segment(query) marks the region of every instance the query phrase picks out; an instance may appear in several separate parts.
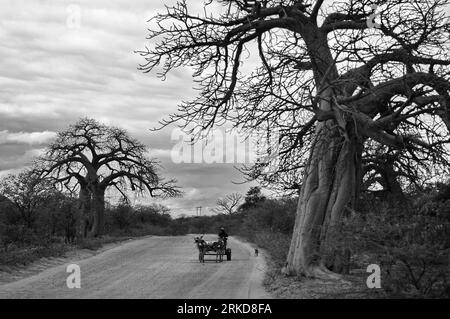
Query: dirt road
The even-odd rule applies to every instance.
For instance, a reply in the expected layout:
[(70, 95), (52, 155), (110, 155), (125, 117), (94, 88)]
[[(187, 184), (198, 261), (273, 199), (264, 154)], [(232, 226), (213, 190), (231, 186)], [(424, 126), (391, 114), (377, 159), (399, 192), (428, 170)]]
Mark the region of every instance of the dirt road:
[[(163, 237), (153, 236), (127, 242), (86, 259), (70, 261), (79, 265), (81, 273), (81, 288), (67, 288), (66, 279), (70, 274), (66, 272), (68, 263), (47, 269), (33, 276), (0, 286), (0, 298), (189, 298), (269, 298), (262, 286), (262, 281), (264, 276), (265, 262), (263, 256), (255, 257), (249, 244), (230, 238), (228, 246), (232, 249), (232, 260), (216, 264), (214, 256), (206, 256), (207, 260), (204, 264), (198, 262), (198, 252), (193, 242), (193, 235), (174, 237)], [(205, 236), (207, 240), (214, 240), (215, 236)]]

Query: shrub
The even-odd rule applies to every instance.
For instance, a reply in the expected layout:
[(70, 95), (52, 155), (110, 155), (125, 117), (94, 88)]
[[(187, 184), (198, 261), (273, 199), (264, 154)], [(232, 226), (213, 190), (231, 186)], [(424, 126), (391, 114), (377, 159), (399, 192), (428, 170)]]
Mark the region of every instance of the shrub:
[(161, 205), (154, 204), (147, 206), (140, 206), (135, 209), (135, 213), (138, 223), (148, 223), (159, 226), (166, 227), (171, 223), (171, 217), (167, 208)]
[(168, 228), (168, 234), (171, 235), (186, 235), (189, 231), (189, 225), (185, 220), (184, 218), (180, 218), (173, 221)]
[[(382, 270), (384, 281), (383, 287), (389, 295), (403, 297), (441, 297), (445, 295), (448, 281), (447, 275), (450, 257), (449, 243), (450, 233), (450, 216), (449, 211), (450, 201), (445, 202), (424, 200), (419, 197), (414, 205), (399, 207), (391, 207), (385, 203), (379, 203), (345, 219), (343, 229), (337, 245), (351, 250), (356, 260), (363, 255), (367, 262), (379, 264)], [(424, 195), (425, 199), (429, 195)]]
[(289, 248), (291, 236), (283, 233), (277, 232), (256, 232), (254, 236), (253, 242), (263, 249), (267, 250), (275, 263), (279, 267), (284, 266)]
[(133, 222), (133, 210), (131, 206), (125, 204), (121, 204), (116, 207), (110, 211), (111, 221), (112, 225), (120, 229), (124, 229), (130, 227)]
[(102, 247), (102, 244), (104, 244), (104, 240), (101, 238), (84, 238), (77, 243), (77, 246), (82, 249), (96, 250)]
[(41, 247), (30, 247), (19, 249), (11, 250), (0, 254), (0, 267), (6, 265), (6, 266), (19, 265), (27, 265), (40, 258), (47, 257), (54, 257), (63, 256), (67, 250), (67, 246), (63, 244), (54, 244), (49, 246)]

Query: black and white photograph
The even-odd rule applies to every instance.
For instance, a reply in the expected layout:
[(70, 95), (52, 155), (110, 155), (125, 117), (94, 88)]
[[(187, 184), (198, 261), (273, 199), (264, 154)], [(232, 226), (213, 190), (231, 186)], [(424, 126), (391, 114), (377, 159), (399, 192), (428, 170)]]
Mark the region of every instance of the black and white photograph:
[(450, 0), (0, 0), (0, 299), (145, 299), (155, 304), (166, 302), (164, 313), (177, 316), (218, 317), (267, 317), (281, 313), (283, 301), (301, 308), (303, 299), (450, 299)]

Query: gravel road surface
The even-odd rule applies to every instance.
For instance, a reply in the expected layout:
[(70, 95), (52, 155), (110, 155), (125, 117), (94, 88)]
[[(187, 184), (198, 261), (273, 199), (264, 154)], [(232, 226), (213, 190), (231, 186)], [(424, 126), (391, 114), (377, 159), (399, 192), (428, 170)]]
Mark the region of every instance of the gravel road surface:
[[(254, 256), (252, 247), (248, 244), (230, 237), (227, 246), (232, 249), (232, 260), (216, 263), (214, 256), (206, 256), (206, 262), (202, 265), (198, 260), (198, 251), (194, 244), (194, 235), (170, 237), (162, 236), (152, 236), (126, 242), (88, 258), (80, 260), (71, 260), (66, 263), (49, 268), (29, 277), (5, 284), (0, 285), (0, 298), (178, 298), (182, 299), (209, 298), (269, 298), (262, 285), (266, 265), (263, 255)], [(69, 263), (74, 263), (80, 266), (81, 278), (81, 288), (67, 288), (66, 280), (70, 273), (66, 272)], [(207, 235), (204, 239), (215, 240), (215, 235)]]

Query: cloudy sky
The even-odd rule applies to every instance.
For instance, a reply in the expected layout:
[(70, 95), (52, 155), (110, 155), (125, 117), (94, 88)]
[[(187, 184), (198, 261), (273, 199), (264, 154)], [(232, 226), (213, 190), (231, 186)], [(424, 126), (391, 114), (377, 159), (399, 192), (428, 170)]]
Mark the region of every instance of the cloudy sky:
[(231, 164), (175, 164), (171, 158), (171, 151), (176, 142), (171, 139), (172, 129), (168, 128), (157, 132), (148, 131), (164, 116), (175, 111), (178, 103), (194, 96), (192, 78), (188, 70), (174, 70), (164, 83), (153, 74), (144, 74), (136, 69), (142, 58), (132, 51), (144, 48), (149, 20), (155, 12), (165, 10), (161, 0), (87, 0), (83, 1), (43, 0), (36, 1), (14, 0), (1, 0), (0, 8), (0, 176), (17, 171), (29, 164), (31, 159), (38, 154), (55, 135), (57, 131), (62, 130), (81, 117), (91, 117), (106, 123), (123, 127), (151, 148), (152, 154), (160, 159), (165, 169), (163, 175), (176, 178), (186, 194), (183, 198), (169, 200), (165, 202), (177, 214), (194, 214), (196, 206), (212, 207), (218, 197), (231, 192), (245, 192), (251, 185), (237, 185), (232, 183), (244, 180)]

